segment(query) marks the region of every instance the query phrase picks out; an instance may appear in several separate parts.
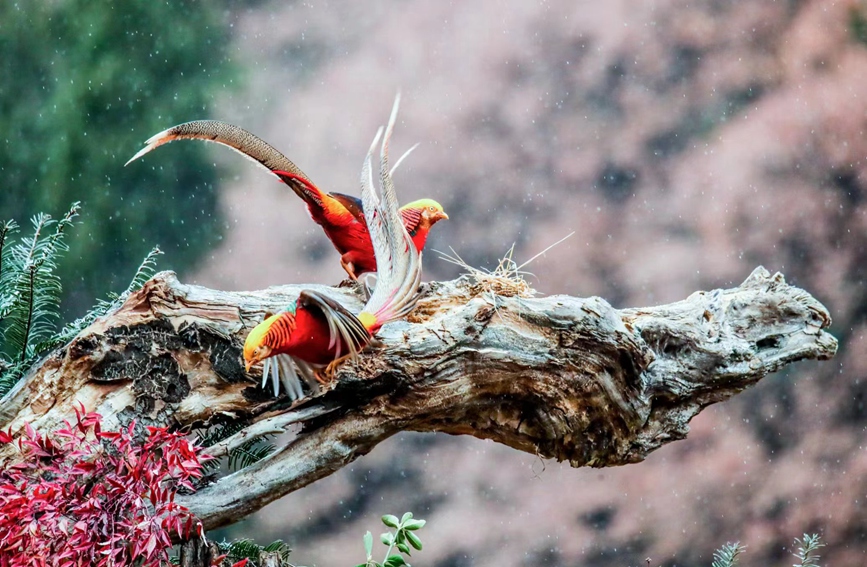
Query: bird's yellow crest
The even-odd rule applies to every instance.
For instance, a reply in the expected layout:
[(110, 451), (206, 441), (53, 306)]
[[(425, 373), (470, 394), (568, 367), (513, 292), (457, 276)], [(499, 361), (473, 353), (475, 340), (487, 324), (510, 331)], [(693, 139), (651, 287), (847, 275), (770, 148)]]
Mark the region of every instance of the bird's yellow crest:
[(444, 214), (444, 209), (438, 202), (432, 199), (425, 198), (410, 202), (403, 206), (400, 210), (407, 209), (407, 210), (414, 209), (431, 209), (431, 212)]

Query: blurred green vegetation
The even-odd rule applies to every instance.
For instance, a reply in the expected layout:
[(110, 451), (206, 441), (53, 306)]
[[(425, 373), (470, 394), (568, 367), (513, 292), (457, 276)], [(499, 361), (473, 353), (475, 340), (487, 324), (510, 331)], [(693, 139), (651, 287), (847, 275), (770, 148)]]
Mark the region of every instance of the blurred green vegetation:
[(196, 144), (178, 144), (169, 160), (162, 160), (158, 168), (142, 161), (124, 169), (123, 165), (151, 135), (177, 123), (209, 116), (214, 100), (234, 84), (237, 71), (229, 56), (228, 16), (223, 3), (153, 0), (129, 0), (122, 2), (92, 2), (88, 0), (0, 2), (0, 219), (24, 219), (42, 211), (60, 216), (74, 200), (83, 202), (79, 226), (58, 274), (64, 283), (65, 317), (80, 314), (109, 290), (121, 288), (147, 251), (157, 244), (166, 252), (159, 267), (186, 272), (220, 237), (222, 224), (217, 210), (215, 182), (219, 174), (206, 158), (206, 148)]
[(850, 33), (853, 40), (867, 46), (867, 2), (862, 1), (850, 8), (850, 22), (849, 20)]

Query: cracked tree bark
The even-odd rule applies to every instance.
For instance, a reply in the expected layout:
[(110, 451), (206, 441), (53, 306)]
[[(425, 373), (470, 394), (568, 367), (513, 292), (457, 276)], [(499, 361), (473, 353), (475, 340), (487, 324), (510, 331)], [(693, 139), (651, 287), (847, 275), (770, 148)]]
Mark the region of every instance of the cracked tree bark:
[[(209, 450), (218, 456), (248, 439), (301, 422), (301, 433), (271, 456), (181, 499), (209, 529), (232, 523), (286, 494), (334, 472), (400, 431), (435, 431), (490, 439), (543, 457), (569, 461), (572, 466), (605, 467), (639, 462), (660, 445), (686, 437), (691, 419), (706, 406), (727, 399), (792, 361), (833, 357), (837, 341), (824, 330), (831, 324), (827, 310), (807, 292), (786, 284), (783, 276), (757, 268), (742, 285), (732, 289), (695, 293), (683, 301), (663, 306), (617, 310), (600, 298), (549, 297), (525, 298), (485, 293), (469, 278), (429, 284), (425, 297), (408, 320), (388, 325), (379, 334), (383, 344), (366, 352), (357, 366), (344, 364), (328, 391), (293, 408), (257, 386), (260, 375), (246, 376), (240, 353), (246, 332), (267, 313), (286, 305), (302, 289), (320, 289), (356, 311), (362, 307), (356, 289), (315, 286), (281, 286), (258, 292), (223, 292), (182, 284), (169, 272), (159, 273), (117, 311), (97, 321), (34, 368), (0, 404), (0, 428), (20, 431), (26, 421), (47, 432), (69, 418), (78, 402), (104, 416), (104, 427), (115, 427), (130, 422), (193, 428), (232, 419), (249, 427)], [(0, 452), (0, 463), (6, 466), (15, 455)]]

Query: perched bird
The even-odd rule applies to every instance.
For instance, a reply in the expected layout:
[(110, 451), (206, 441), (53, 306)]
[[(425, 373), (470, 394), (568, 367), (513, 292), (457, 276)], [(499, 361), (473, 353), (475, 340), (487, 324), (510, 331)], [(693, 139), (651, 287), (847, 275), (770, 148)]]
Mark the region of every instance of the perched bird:
[(353, 358), (372, 341), (374, 335), (385, 323), (404, 316), (413, 309), (418, 298), (421, 273), (421, 256), (404, 224), (398, 205), (388, 161), (388, 145), (394, 126), (400, 98), (395, 103), (383, 139), (380, 154), (380, 173), (381, 199), (377, 196), (372, 179), (372, 155), (382, 133), (381, 127), (369, 150), (363, 166), (361, 180), (362, 209), (378, 268), (376, 286), (362, 311), (356, 316), (336, 301), (321, 293), (309, 290), (302, 291), (297, 300), (279, 313), (269, 316), (249, 333), (244, 346), (244, 355), (247, 371), (256, 363), (264, 360), (263, 387), (271, 376), (276, 396), (282, 380), (291, 399), (296, 400), (303, 396), (299, 373), (315, 392), (318, 388), (317, 382), (324, 382), (338, 364), (347, 358)]
[[(247, 131), (231, 124), (217, 121), (201, 120), (178, 125), (159, 133), (147, 140), (146, 146), (132, 157), (127, 164), (162, 145), (176, 140), (195, 139), (219, 143), (235, 150), (271, 171), (293, 190), (307, 205), (308, 211), (313, 220), (323, 228), (326, 234), (341, 255), (341, 264), (351, 279), (355, 280), (364, 273), (377, 271), (377, 264), (364, 213), (362, 201), (355, 197), (338, 193), (326, 193), (317, 188), (296, 165), (268, 143)], [(407, 204), (399, 210), (404, 225), (418, 251), (423, 250), (431, 227), (440, 220), (449, 218), (439, 203), (431, 199), (421, 199)], [(391, 172), (401, 163), (407, 152), (395, 165)]]

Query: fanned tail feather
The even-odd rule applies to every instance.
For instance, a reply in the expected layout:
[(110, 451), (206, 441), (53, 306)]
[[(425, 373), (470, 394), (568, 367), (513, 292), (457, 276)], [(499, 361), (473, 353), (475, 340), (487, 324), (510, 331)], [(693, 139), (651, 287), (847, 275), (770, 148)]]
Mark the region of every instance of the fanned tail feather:
[(400, 99), (397, 95), (389, 121), (384, 133), (380, 154), (380, 182), (382, 197), (378, 197), (373, 184), (372, 157), (382, 129), (378, 132), (367, 154), (361, 176), (361, 190), (366, 220), (377, 262), (377, 284), (363, 311), (370, 316), (365, 318), (365, 325), (371, 333), (387, 322), (402, 317), (413, 309), (418, 299), (418, 291), (421, 275), (421, 253), (417, 251), (403, 224), (395, 189), (391, 174), (393, 170), (389, 168), (389, 144), (396, 120)]
[(418, 298), (418, 288), (421, 276), (421, 253), (417, 251), (406, 229), (400, 211), (392, 176), (394, 168), (388, 169), (388, 151), (389, 143), (396, 121), (400, 98), (398, 94), (395, 101), (383, 141), (380, 168), (381, 185), (389, 219), (389, 241), (392, 246), (392, 257), (395, 263), (393, 270), (394, 282), (401, 282), (401, 287), (392, 295), (392, 301), (385, 310), (379, 309), (376, 314), (378, 318), (384, 321), (402, 317), (414, 308)]

